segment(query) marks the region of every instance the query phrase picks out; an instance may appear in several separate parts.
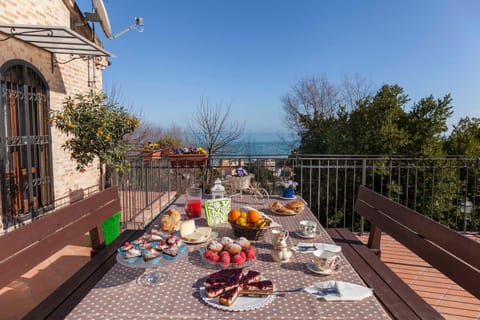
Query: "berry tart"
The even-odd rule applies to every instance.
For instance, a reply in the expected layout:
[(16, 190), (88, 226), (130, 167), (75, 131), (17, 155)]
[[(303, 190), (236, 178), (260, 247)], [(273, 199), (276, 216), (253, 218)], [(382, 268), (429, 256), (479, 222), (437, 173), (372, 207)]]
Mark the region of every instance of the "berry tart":
[(149, 262), (147, 263), (153, 264), (157, 263), (160, 259), (162, 255), (163, 254), (152, 247), (145, 253), (144, 252), (143, 258), (145, 262)]
[[(242, 268), (236, 268), (217, 271), (207, 276), (203, 281), (204, 287), (202, 292), (204, 300), (208, 303), (217, 306), (214, 302), (217, 301), (219, 305), (230, 307), (236, 302), (239, 297), (248, 296), (259, 297), (257, 307), (262, 305), (275, 296), (270, 296), (274, 290), (273, 281), (265, 279), (263, 281), (260, 272), (251, 270), (245, 273)], [(255, 298), (247, 298), (249, 299), (242, 301), (247, 304)]]
[(183, 244), (182, 240), (178, 237), (172, 234), (170, 234), (167, 239), (166, 238), (165, 244), (162, 249), (164, 259), (170, 260), (174, 259), (179, 253), (184, 252), (187, 248), (187, 246)]
[(142, 252), (140, 250), (133, 248), (129, 250), (128, 250), (125, 255), (124, 258), (128, 263), (134, 263), (142, 256)]
[(125, 256), (128, 251), (135, 248), (134, 247), (130, 242), (129, 242), (127, 242), (116, 251), (118, 251), (120, 255)]

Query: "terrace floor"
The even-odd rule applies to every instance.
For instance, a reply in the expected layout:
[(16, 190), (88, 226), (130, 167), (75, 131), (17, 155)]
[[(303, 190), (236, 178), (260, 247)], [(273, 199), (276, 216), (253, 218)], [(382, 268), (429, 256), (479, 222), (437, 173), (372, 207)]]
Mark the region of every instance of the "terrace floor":
[[(443, 315), (447, 319), (463, 319), (467, 320), (480, 319), (480, 300), (465, 291), (417, 256), (390, 237), (386, 234), (382, 239), (382, 260), (393, 270), (421, 296)], [(90, 258), (89, 236), (87, 234), (47, 259), (15, 281), (0, 290), (0, 319), (19, 319), (44, 299), (61, 284), (83, 266)], [(480, 242), (480, 235), (468, 235), (474, 239)], [(360, 239), (366, 243), (368, 236), (364, 235)]]

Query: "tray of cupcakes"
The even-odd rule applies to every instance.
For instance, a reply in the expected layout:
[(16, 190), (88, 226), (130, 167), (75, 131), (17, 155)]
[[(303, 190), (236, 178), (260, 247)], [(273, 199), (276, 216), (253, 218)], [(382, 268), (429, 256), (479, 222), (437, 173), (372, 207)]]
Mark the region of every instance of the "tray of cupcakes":
[(221, 269), (229, 269), (249, 266), (253, 264), (256, 258), (256, 250), (249, 240), (244, 237), (241, 237), (235, 240), (229, 237), (224, 237), (219, 240), (213, 240), (205, 247), (200, 249), (200, 253), (203, 261), (208, 265)]
[(153, 229), (151, 233), (146, 233), (137, 239), (130, 242), (127, 242), (118, 249), (117, 260), (121, 264), (129, 266), (142, 268), (154, 266), (162, 261), (174, 261), (186, 257), (188, 254), (187, 245), (178, 237), (172, 234), (165, 236)]

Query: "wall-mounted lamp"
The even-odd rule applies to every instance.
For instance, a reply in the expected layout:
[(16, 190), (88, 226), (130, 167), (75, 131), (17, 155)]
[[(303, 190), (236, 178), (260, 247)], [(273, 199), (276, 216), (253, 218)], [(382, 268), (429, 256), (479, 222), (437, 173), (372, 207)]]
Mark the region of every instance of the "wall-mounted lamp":
[(467, 227), (467, 221), (470, 219), (469, 216), (471, 213), (473, 209), (473, 204), (470, 200), (466, 199), (464, 200), (466, 201), (460, 201), (459, 204), (459, 209), (462, 214), (463, 214), (464, 222), (464, 231), (466, 231)]
[(460, 212), (461, 212), (465, 215), (469, 215), (472, 211), (473, 207), (473, 203), (470, 200), (466, 199), (465, 201), (461, 201), (459, 202), (459, 206)]

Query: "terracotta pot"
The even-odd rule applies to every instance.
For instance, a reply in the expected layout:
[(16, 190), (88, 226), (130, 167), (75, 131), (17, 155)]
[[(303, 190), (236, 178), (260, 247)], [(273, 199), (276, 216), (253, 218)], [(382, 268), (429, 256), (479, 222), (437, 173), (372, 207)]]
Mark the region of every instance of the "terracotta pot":
[(169, 154), (168, 157), (170, 161), (172, 167), (199, 167), (206, 166), (207, 162), (208, 155), (206, 154)]
[(149, 151), (145, 150), (143, 151), (142, 152), (143, 160), (146, 161), (150, 161), (156, 159), (160, 159), (162, 154), (161, 150), (157, 150)]

